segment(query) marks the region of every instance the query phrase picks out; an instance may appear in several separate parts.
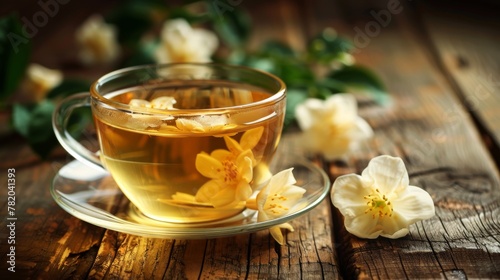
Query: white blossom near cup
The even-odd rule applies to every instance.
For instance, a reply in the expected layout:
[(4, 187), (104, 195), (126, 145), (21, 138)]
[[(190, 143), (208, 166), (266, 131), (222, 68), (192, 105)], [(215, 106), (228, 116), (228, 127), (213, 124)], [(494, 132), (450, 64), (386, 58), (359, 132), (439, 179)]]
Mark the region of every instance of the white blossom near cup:
[(373, 136), (373, 131), (369, 125), (365, 120), (358, 116), (357, 105), (355, 97), (351, 94), (343, 93), (345, 94), (335, 94), (324, 100), (309, 98), (297, 106), (295, 112), (298, 124), (302, 131), (303, 143), (305, 149), (310, 152), (321, 154), (328, 160), (339, 158), (349, 151), (355, 148), (360, 142)]
[(41, 100), (45, 97), (47, 93), (62, 82), (63, 78), (63, 74), (61, 71), (47, 68), (39, 64), (33, 63), (27, 67), (25, 78), (21, 86), (22, 91), (37, 101)]
[[(249, 208), (258, 210), (258, 221), (264, 221), (281, 217), (302, 206), (299, 202), (306, 190), (304, 188), (294, 185), (297, 183), (295, 178), (293, 175), (293, 169), (291, 168), (279, 172), (272, 176), (268, 182), (255, 198), (247, 199), (247, 207)], [(280, 228), (283, 228), (293, 232), (294, 230), (293, 226), (288, 223), (284, 223), (270, 228), (270, 233), (277, 242), (282, 245), (284, 244), (284, 238)]]
[(120, 47), (117, 40), (117, 30), (115, 26), (106, 23), (101, 15), (93, 15), (86, 20), (78, 29), (75, 34), (79, 49), (78, 57), (82, 63), (87, 65), (112, 63), (114, 61), (120, 56)]
[(164, 24), (161, 33), (161, 41), (155, 52), (155, 58), (158, 63), (199, 62), (197, 63), (211, 62), (211, 56), (216, 50), (219, 43), (216, 35), (211, 31), (199, 28), (192, 28), (190, 24), (184, 19), (175, 19), (171, 20), (167, 20)]
[(381, 236), (394, 239), (402, 237), (409, 233), (409, 226), (419, 221), (431, 218), (435, 215), (435, 208), (431, 196), (424, 190), (418, 187), (409, 185), (409, 177), (403, 159), (384, 155), (373, 158), (361, 175), (349, 174), (338, 177), (334, 182), (331, 192), (332, 203), (344, 217), (344, 223), (348, 232), (361, 238), (373, 239)]

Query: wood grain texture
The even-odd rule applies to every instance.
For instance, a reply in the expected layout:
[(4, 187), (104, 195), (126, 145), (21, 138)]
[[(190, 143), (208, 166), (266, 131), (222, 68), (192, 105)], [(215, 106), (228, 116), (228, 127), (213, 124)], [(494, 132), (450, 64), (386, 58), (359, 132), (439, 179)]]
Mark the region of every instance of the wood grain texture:
[[(286, 246), (278, 246), (267, 230), (223, 238), (196, 240), (179, 240), (146, 238), (103, 229), (78, 220), (57, 206), (48, 192), (54, 174), (71, 158), (59, 150), (47, 161), (38, 160), (21, 139), (12, 135), (2, 135), (0, 150), (0, 182), (6, 182), (7, 168), (16, 168), (16, 216), (16, 279), (353, 279), (456, 279), (499, 278), (500, 271), (500, 181), (494, 159), (500, 138), (498, 124), (498, 38), (495, 34), (498, 24), (483, 21), (481, 16), (470, 18), (427, 2), (415, 6), (402, 1), (402, 11), (392, 15), (387, 25), (373, 30), (365, 44), (356, 46), (355, 56), (358, 62), (373, 69), (387, 85), (393, 102), (390, 106), (363, 105), (359, 111), (375, 130), (375, 137), (340, 161), (326, 162), (310, 157), (328, 173), (332, 180), (345, 173), (360, 173), (372, 158), (383, 153), (403, 158), (410, 174), (411, 184), (422, 187), (430, 193), (436, 205), (436, 217), (411, 226), (409, 236), (395, 240), (381, 238), (373, 240), (358, 239), (345, 231), (341, 216), (327, 199), (309, 213), (292, 221), (295, 231), (285, 234)], [(280, 39), (299, 50), (304, 48), (307, 40), (325, 27), (335, 27), (339, 33), (355, 37), (357, 30), (366, 30), (368, 23), (376, 21), (373, 15), (387, 8), (389, 1), (314, 1), (245, 1), (240, 8), (248, 8), (256, 19), (250, 48), (255, 48), (268, 39)], [(53, 67), (60, 67), (74, 74), (95, 78), (107, 69), (100, 69), (92, 74), (89, 70), (74, 68), (70, 51), (72, 31), (79, 21), (94, 12), (94, 5), (72, 2), (36, 38), (34, 60)], [(285, 161), (302, 152), (296, 129), (284, 133), (278, 152)], [(12, 274), (6, 274), (7, 244), (6, 218), (0, 221), (0, 274), (12, 278)], [(6, 191), (1, 191), (0, 203), (5, 210), (7, 205)], [(32, 15), (37, 7), (22, 5), (28, 15)], [(79, 11), (76, 17), (69, 13), (69, 9)]]
[(498, 32), (500, 25), (497, 14), (498, 4), (477, 3), (477, 5), (466, 5), (462, 3), (453, 8), (450, 13), (438, 13), (446, 8), (442, 5), (436, 9), (422, 3), (419, 7), (419, 16), (428, 37), (430, 47), (435, 49), (435, 58), (443, 69), (444, 74), (455, 88), (457, 93), (469, 112), (477, 121), (490, 149), (498, 158), (500, 143), (500, 113), (498, 109), (500, 105), (500, 80), (498, 74), (500, 70), (500, 54), (498, 50), (500, 39)]
[[(359, 62), (376, 70), (387, 84), (393, 98), (393, 106), (380, 111), (366, 108), (363, 113), (377, 133), (367, 148), (354, 154), (347, 165), (356, 166), (357, 174), (365, 167), (368, 160), (375, 155), (387, 154), (403, 158), (410, 174), (411, 184), (422, 187), (430, 193), (436, 205), (436, 217), (416, 224), (411, 228), (409, 236), (396, 240), (381, 239), (371, 240), (360, 240), (344, 232), (337, 235), (342, 246), (338, 253), (347, 277), (366, 279), (437, 278), (469, 277), (474, 278), (494, 278), (500, 276), (500, 237), (497, 231), (499, 224), (500, 188), (497, 169), (474, 124), (447, 78), (432, 60), (434, 56), (414, 27), (410, 15), (403, 11), (375, 36), (370, 39), (370, 44), (355, 55)], [(366, 26), (366, 18), (362, 18), (357, 24), (362, 27)]]
[[(283, 246), (277, 245), (267, 230), (250, 234), (246, 234), (230, 237), (202, 240), (175, 240), (147, 238), (106, 231), (97, 252), (96, 260), (90, 271), (89, 276), (93, 277), (120, 278), (140, 275), (145, 279), (264, 279), (273, 278), (277, 276), (281, 279), (287, 279), (299, 277), (306, 279), (335, 279), (339, 277), (335, 253), (332, 242), (330, 203), (326, 201), (309, 213), (291, 222), (296, 231), (285, 234), (287, 245)], [(284, 135), (280, 149), (282, 153), (297, 150), (297, 134)]]

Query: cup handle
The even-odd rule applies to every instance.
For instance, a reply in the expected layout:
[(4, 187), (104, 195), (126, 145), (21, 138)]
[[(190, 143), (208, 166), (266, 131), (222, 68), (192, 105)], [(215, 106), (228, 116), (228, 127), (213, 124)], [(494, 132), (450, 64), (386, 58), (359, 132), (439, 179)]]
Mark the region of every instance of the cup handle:
[(52, 118), (52, 123), (55, 134), (58, 140), (65, 150), (78, 160), (88, 165), (101, 169), (105, 169), (99, 157), (96, 153), (90, 151), (73, 138), (67, 130), (67, 124), (72, 112), (75, 108), (90, 106), (90, 102), (91, 98), (89, 92), (84, 92), (82, 93), (74, 94), (64, 99), (55, 109)]

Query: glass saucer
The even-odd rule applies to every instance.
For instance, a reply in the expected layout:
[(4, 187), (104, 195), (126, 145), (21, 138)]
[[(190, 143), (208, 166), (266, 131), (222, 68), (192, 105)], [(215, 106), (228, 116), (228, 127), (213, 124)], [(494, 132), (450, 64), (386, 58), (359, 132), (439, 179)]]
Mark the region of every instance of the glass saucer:
[(272, 169), (275, 173), (293, 166), (293, 173), (297, 181), (296, 185), (303, 187), (306, 191), (301, 201), (299, 201), (296, 208), (291, 210), (289, 214), (279, 218), (258, 222), (256, 211), (248, 209), (244, 210), (235, 216), (225, 219), (211, 222), (180, 224), (157, 221), (146, 217), (139, 212), (135, 208), (122, 193), (112, 178), (106, 171), (93, 168), (75, 160), (62, 167), (56, 175), (50, 190), (53, 197), (57, 204), (70, 214), (84, 221), (97, 226), (116, 231), (141, 236), (159, 238), (188, 239), (203, 239), (229, 236), (263, 230), (286, 222), (306, 213), (318, 205), (326, 196), (330, 188), (330, 181), (325, 172), (307, 160), (291, 157), (292, 161), (286, 164), (277, 162)]

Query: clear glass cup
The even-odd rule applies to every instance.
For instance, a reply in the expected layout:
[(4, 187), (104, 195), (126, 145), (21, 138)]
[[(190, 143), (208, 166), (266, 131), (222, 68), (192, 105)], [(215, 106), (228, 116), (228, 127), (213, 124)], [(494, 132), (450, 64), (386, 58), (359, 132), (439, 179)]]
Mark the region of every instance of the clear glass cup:
[[(115, 71), (100, 78), (91, 86), (90, 92), (73, 95), (63, 100), (54, 112), (53, 125), (55, 133), (62, 146), (79, 161), (107, 170), (125, 195), (140, 212), (149, 218), (172, 223), (193, 223), (223, 219), (237, 214), (245, 208), (245, 202), (270, 176), (269, 167), (281, 136), (285, 112), (286, 86), (280, 79), (270, 74), (253, 69), (236, 66), (212, 64), (169, 64), (138, 66)], [(100, 148), (98, 153), (92, 153), (71, 137), (66, 127), (73, 110), (85, 106), (91, 107)]]

